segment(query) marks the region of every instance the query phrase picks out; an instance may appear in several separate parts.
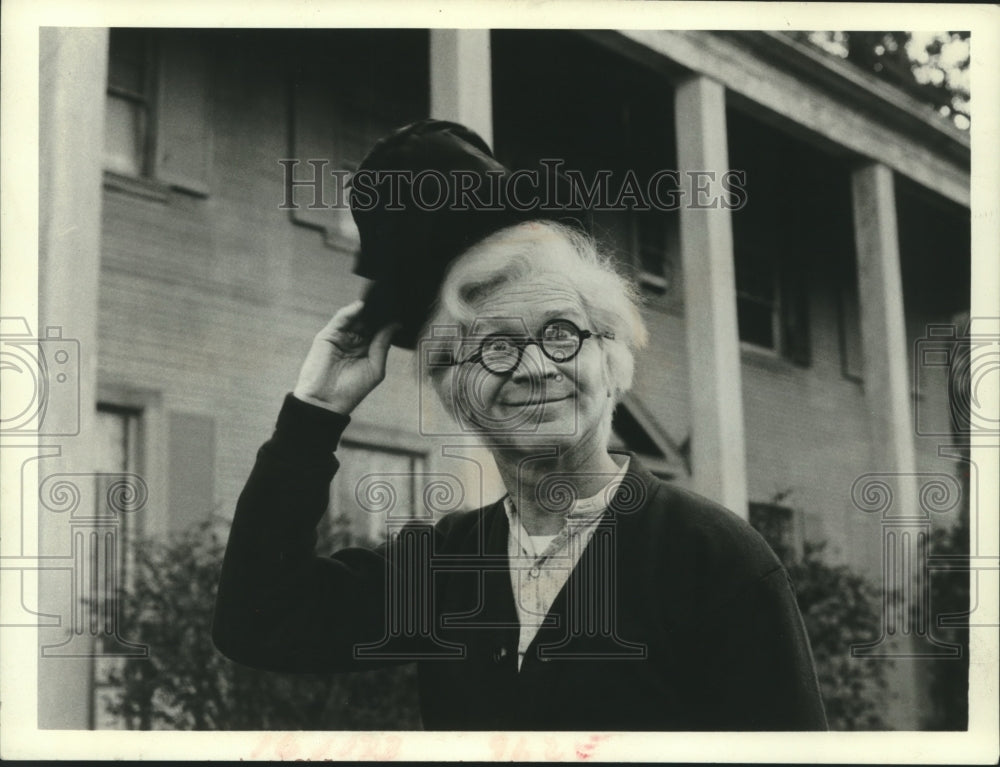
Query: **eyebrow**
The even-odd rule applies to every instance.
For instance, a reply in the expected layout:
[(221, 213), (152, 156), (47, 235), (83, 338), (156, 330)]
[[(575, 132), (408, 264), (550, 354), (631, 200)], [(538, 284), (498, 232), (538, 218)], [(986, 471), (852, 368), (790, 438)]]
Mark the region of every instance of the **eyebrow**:
[[(524, 326), (510, 327), (511, 318), (503, 317), (484, 317), (479, 320), (476, 337), (481, 337), (498, 333), (519, 334), (524, 331)], [(528, 332), (538, 332), (548, 322), (555, 319), (567, 319), (573, 321), (577, 324), (586, 323), (586, 316), (580, 308), (569, 305), (565, 305), (550, 309), (542, 314), (539, 326), (533, 329), (529, 328)]]
[(585, 320), (586, 316), (582, 310), (578, 307), (567, 305), (563, 307), (551, 309), (543, 315), (543, 324), (553, 319), (561, 318), (570, 319), (570, 315), (574, 315), (581, 320)]

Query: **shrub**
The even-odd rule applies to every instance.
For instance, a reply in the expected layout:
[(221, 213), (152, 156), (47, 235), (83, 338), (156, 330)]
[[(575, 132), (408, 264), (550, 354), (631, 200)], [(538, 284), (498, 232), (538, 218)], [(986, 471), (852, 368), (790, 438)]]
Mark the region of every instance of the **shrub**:
[(957, 524), (948, 529), (933, 529), (931, 537), (930, 554), (935, 557), (947, 557), (955, 563), (955, 569), (932, 573), (930, 579), (931, 634), (936, 640), (958, 645), (961, 649), (961, 656), (957, 658), (941, 657), (928, 660), (928, 696), (930, 709), (922, 724), (924, 729), (965, 731), (968, 727), (969, 632), (968, 626), (959, 625), (944, 627), (935, 625), (935, 620), (945, 615), (958, 617), (968, 615), (970, 608), (970, 572), (962, 567), (968, 567), (970, 535), (968, 509), (964, 508)]
[(796, 598), (810, 640), (829, 724), (832, 730), (886, 729), (887, 725), (881, 714), (885, 707), (891, 660), (886, 658), (853, 658), (850, 646), (875, 641), (882, 622), (882, 590), (847, 566), (831, 564), (825, 554), (826, 542), (806, 541), (799, 552), (793, 541), (791, 521), (795, 512), (790, 508), (780, 505), (792, 491), (786, 490), (776, 494), (769, 503), (760, 506), (773, 513), (755, 515), (752, 505), (750, 519), (785, 566), (795, 587)]
[(128, 729), (223, 729), (227, 730), (320, 729), (420, 729), (414, 666), (410, 665), (356, 674), (282, 674), (258, 671), (230, 662), (218, 653), (211, 640), (211, 627), (218, 576), (224, 550), (223, 542), (204, 525), (165, 542), (147, 539), (136, 543), (134, 587), (119, 596), (122, 636), (149, 645), (149, 658), (125, 658), (110, 671), (108, 681), (118, 689), (108, 704), (108, 713), (120, 718)]
[(851, 645), (873, 641), (881, 622), (881, 592), (867, 580), (846, 566), (829, 564), (824, 555), (825, 543), (806, 542), (802, 556), (785, 562), (795, 587), (797, 600), (811, 643), (830, 728), (836, 730), (882, 729), (887, 726), (880, 713), (884, 708), (890, 660), (883, 658), (852, 658), (850, 652)]

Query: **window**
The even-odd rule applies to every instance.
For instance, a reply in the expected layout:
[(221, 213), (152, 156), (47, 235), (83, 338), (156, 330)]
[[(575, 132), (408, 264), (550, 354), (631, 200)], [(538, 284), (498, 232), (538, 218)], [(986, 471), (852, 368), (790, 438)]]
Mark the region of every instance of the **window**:
[[(98, 405), (96, 425), (95, 469), (100, 474), (140, 473), (141, 450), (140, 445), (141, 411), (102, 403)], [(124, 729), (124, 722), (107, 713), (107, 706), (117, 693), (117, 689), (110, 681), (113, 674), (120, 669), (124, 658), (98, 655), (92, 659), (92, 729)], [(128, 589), (134, 578), (134, 544), (142, 514), (118, 514), (115, 577), (117, 589)], [(102, 497), (107, 488), (99, 488), (99, 492)], [(106, 609), (104, 614), (115, 614)]]
[(779, 301), (776, 269), (771, 255), (758, 249), (752, 249), (740, 254), (736, 261), (737, 312), (740, 340), (763, 348), (777, 350), (780, 336), (779, 317)]
[(419, 490), (425, 469), (424, 455), (417, 452), (349, 441), (343, 441), (337, 451), (341, 466), (331, 485), (330, 503), (320, 543), (324, 548), (333, 549), (356, 545), (375, 545), (386, 539), (390, 525), (417, 517), (418, 512)]
[(126, 176), (148, 177), (152, 170), (152, 130), (154, 123), (154, 63), (150, 38), (148, 31), (135, 29), (111, 29), (110, 33), (107, 95), (105, 121), (104, 161), (106, 169)]
[(758, 247), (738, 247), (735, 252), (735, 274), (739, 340), (755, 346), (772, 351), (800, 365), (809, 365), (810, 356), (808, 289), (805, 270), (800, 262), (796, 262), (793, 254), (778, 252)]
[(793, 509), (774, 503), (758, 503), (750, 502), (749, 507), (749, 522), (762, 536), (783, 563), (792, 562), (802, 555), (804, 543), (800, 514)]
[(634, 235), (633, 252), (638, 281), (645, 291), (656, 296), (667, 295), (675, 290), (675, 276), (678, 272), (677, 263), (679, 256), (679, 230), (677, 213), (653, 209), (649, 211), (633, 211), (632, 216)]
[(199, 30), (167, 30), (111, 29), (109, 37), (108, 84), (106, 102), (104, 152), (105, 181), (109, 186), (143, 195), (164, 198), (168, 186), (199, 196), (208, 195), (212, 161), (211, 86), (212, 82), (211, 55), (216, 45)]
[(835, 159), (818, 152), (810, 145), (734, 109), (726, 109), (729, 166), (744, 172), (746, 204), (732, 212), (733, 244), (739, 338), (743, 343), (805, 367), (811, 363), (810, 310), (811, 280), (830, 259), (851, 247), (853, 233), (845, 204), (849, 199), (849, 179)]

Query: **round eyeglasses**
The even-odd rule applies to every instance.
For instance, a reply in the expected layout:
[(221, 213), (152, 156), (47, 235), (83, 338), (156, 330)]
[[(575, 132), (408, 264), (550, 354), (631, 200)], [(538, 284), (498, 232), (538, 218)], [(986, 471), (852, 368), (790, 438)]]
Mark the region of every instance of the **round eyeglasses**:
[(477, 351), (458, 363), (478, 362), (488, 371), (495, 374), (508, 374), (517, 368), (520, 363), (524, 350), (528, 345), (537, 344), (546, 357), (556, 363), (565, 363), (576, 357), (586, 339), (592, 337), (597, 337), (614, 340), (614, 333), (583, 330), (570, 320), (562, 319), (553, 319), (544, 324), (539, 337), (510, 335), (501, 333), (495, 333), (484, 337)]

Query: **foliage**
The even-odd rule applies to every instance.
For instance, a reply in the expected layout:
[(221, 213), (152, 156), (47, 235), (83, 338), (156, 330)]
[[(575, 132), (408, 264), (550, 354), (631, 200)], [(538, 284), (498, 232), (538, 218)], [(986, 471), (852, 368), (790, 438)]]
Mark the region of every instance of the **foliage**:
[(932, 530), (930, 555), (936, 558), (948, 558), (958, 565), (954, 570), (931, 572), (930, 582), (931, 634), (937, 641), (960, 645), (962, 653), (960, 658), (936, 658), (928, 661), (929, 680), (928, 689), (930, 711), (922, 725), (927, 730), (966, 730), (968, 725), (969, 629), (964, 626), (945, 627), (934, 625), (934, 620), (948, 615), (965, 616), (970, 608), (970, 571), (961, 568), (968, 565), (970, 534), (967, 508), (952, 528)]
[[(831, 565), (824, 556), (825, 543), (805, 542), (800, 555), (792, 539), (791, 509), (778, 505), (790, 494), (786, 491), (776, 495), (769, 506), (770, 514), (751, 515), (751, 521), (785, 565), (795, 586), (797, 600), (810, 639), (830, 727), (834, 730), (882, 729), (887, 726), (881, 716), (887, 685), (888, 662), (884, 659), (851, 658), (850, 646), (874, 640), (881, 621), (881, 592), (867, 580), (843, 565)], [(776, 509), (786, 514), (775, 514)]]
[(165, 542), (147, 539), (136, 544), (134, 586), (120, 596), (121, 635), (150, 646), (149, 658), (124, 658), (110, 673), (109, 681), (119, 689), (107, 712), (121, 719), (128, 729), (325, 729), (420, 729), (414, 666), (401, 666), (358, 674), (279, 674), (253, 670), (230, 662), (219, 654), (210, 640), (216, 586), (225, 545), (204, 526)]
[(785, 563), (796, 589), (797, 600), (810, 638), (830, 727), (834, 730), (882, 729), (887, 726), (881, 715), (885, 702), (889, 661), (883, 658), (868, 659), (851, 657), (850, 646), (875, 640), (881, 621), (881, 592), (867, 580), (846, 566), (829, 564), (823, 554), (826, 544), (806, 542), (802, 556)]
[(905, 91), (915, 98), (931, 106), (943, 116), (951, 118), (956, 127), (967, 129), (969, 125), (969, 32), (912, 33), (906, 32), (843, 31), (839, 32), (790, 32), (791, 37), (819, 47), (854, 64)]

